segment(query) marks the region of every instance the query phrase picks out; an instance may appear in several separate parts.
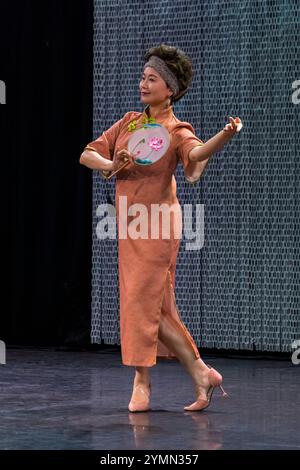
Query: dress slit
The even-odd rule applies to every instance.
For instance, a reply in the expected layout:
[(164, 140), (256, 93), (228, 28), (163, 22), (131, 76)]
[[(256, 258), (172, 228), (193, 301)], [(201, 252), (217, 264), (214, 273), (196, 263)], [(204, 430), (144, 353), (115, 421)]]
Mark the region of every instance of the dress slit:
[[(172, 320), (176, 322), (176, 326), (181, 330), (193, 350), (196, 359), (200, 358), (200, 355), (197, 346), (182, 320), (176, 301), (174, 289), (172, 282), (170, 269), (168, 267), (167, 274), (165, 280), (163, 298), (160, 309), (160, 319), (162, 315), (166, 315), (171, 316)], [(160, 341), (158, 337), (158, 332), (159, 326), (158, 324), (157, 333), (157, 350), (156, 355), (162, 357), (171, 358), (176, 358), (176, 355), (170, 350)]]

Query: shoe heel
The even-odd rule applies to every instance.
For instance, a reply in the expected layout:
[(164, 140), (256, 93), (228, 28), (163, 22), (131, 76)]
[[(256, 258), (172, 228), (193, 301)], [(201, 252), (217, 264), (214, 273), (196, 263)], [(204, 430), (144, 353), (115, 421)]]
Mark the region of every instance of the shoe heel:
[(210, 375), (209, 379), (213, 387), (219, 387), (222, 392), (222, 396), (225, 398), (228, 398), (229, 396), (226, 392), (222, 386), (223, 379), (222, 375), (213, 368), (210, 365)]
[(221, 386), (221, 384), (223, 380), (222, 375), (214, 369), (212, 367), (209, 372), (209, 379), (210, 383), (213, 387), (217, 387)]
[(226, 392), (222, 386), (223, 385), (219, 385), (219, 387), (222, 392), (222, 396), (225, 398), (229, 398), (229, 396)]

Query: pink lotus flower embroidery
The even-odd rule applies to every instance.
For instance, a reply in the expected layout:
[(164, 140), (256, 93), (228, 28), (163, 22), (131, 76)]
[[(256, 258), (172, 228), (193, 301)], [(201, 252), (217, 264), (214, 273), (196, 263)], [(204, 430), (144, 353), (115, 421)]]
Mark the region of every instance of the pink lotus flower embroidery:
[(158, 151), (162, 148), (163, 144), (163, 140), (162, 138), (158, 138), (154, 137), (149, 140), (148, 144), (153, 150)]

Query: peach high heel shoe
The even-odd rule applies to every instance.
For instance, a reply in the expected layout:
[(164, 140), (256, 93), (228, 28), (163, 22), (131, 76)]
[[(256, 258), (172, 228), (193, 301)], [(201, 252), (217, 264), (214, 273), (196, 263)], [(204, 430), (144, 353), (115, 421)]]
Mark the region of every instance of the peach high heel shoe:
[(146, 388), (147, 387), (142, 384), (138, 384), (134, 386), (131, 399), (128, 408), (130, 412), (148, 411), (150, 408), (150, 402), (151, 384), (149, 384), (149, 390), (148, 392)]
[(210, 369), (209, 373), (208, 374), (208, 378), (210, 385), (207, 392), (207, 398), (206, 400), (202, 398), (199, 397), (194, 403), (186, 407), (184, 407), (184, 410), (191, 411), (198, 411), (203, 410), (208, 407), (211, 401), (212, 396), (213, 392), (216, 387), (219, 387), (223, 393), (222, 396), (227, 399), (228, 395), (224, 390), (221, 384), (223, 380), (222, 375), (213, 368), (212, 367), (208, 365)]

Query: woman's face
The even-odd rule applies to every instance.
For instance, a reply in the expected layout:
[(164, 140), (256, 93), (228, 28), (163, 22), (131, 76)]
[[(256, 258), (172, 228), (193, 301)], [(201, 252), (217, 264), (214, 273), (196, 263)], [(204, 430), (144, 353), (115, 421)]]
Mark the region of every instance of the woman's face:
[(165, 101), (172, 95), (172, 92), (166, 83), (155, 69), (151, 67), (146, 67), (142, 72), (141, 79), (139, 84), (141, 101), (146, 104), (157, 105)]

